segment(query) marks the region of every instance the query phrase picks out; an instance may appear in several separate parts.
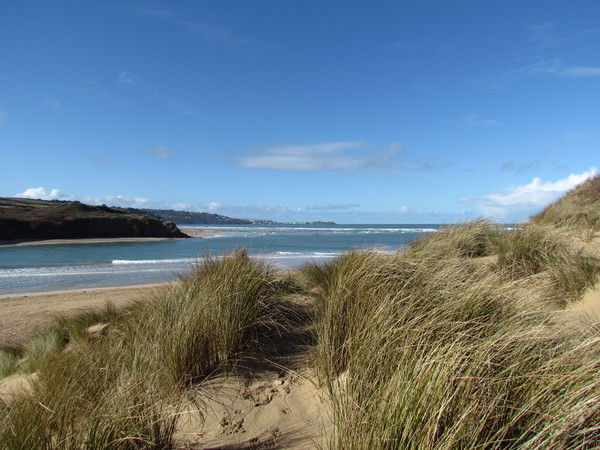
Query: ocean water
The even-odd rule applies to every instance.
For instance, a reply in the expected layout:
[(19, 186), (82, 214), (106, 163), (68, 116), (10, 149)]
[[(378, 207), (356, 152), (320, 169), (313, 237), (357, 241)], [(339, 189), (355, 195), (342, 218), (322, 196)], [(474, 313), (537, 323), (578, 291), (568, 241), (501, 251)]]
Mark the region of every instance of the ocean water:
[(420, 236), (438, 231), (439, 225), (274, 225), (228, 226), (186, 225), (182, 227), (206, 230), (215, 233), (200, 238), (146, 242), (132, 242), (92, 244), (44, 245), (0, 248), (0, 294), (28, 293), (124, 286), (154, 283), (172, 280), (189, 272), (194, 265), (208, 254), (218, 257), (235, 249), (244, 248), (252, 257), (259, 258), (279, 270), (291, 269), (308, 262), (325, 262), (351, 249), (376, 248), (386, 251), (392, 251), (402, 247)]

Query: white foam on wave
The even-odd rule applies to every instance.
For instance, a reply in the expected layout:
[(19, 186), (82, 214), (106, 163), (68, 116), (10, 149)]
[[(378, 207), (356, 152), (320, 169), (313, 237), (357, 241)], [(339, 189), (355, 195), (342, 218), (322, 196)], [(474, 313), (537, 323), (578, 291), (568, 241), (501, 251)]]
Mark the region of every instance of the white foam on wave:
[(28, 271), (26, 272), (22, 270), (8, 271), (8, 270), (0, 273), (0, 278), (4, 278), (8, 279), (13, 278), (40, 278), (44, 277), (48, 278), (55, 277), (68, 277), (96, 275), (110, 275), (126, 273), (155, 272), (160, 272), (165, 270), (161, 268), (156, 268), (152, 269), (135, 269), (115, 271), (97, 270), (98, 269), (88, 270), (78, 270), (80, 271), (72, 270), (50, 271)]
[(145, 265), (158, 264), (170, 264), (193, 263), (199, 260), (196, 258), (185, 258), (181, 259), (163, 259), (141, 260), (113, 260), (112, 263), (114, 265), (140, 265), (147, 264)]
[(279, 251), (269, 254), (261, 254), (253, 255), (260, 259), (288, 259), (307, 260), (317, 258), (333, 258), (341, 255), (343, 252), (291, 252)]
[(229, 236), (252, 237), (276, 234), (297, 233), (327, 233), (340, 234), (353, 233), (364, 234), (387, 233), (426, 233), (439, 231), (436, 228), (426, 227), (390, 226), (381, 227), (375, 226), (361, 226), (342, 225), (338, 226), (325, 226), (321, 227), (315, 226), (234, 226), (202, 227), (207, 231), (213, 231), (222, 233), (210, 237), (225, 237)]

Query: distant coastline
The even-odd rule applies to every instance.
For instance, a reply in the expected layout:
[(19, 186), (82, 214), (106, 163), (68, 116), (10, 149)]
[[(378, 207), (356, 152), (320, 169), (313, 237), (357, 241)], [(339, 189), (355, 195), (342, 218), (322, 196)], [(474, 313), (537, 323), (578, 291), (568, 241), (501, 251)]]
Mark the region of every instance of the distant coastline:
[(0, 247), (47, 245), (111, 243), (116, 242), (143, 242), (156, 240), (179, 239), (219, 234), (219, 232), (185, 228), (181, 229), (175, 224), (184, 225), (337, 225), (332, 221), (280, 222), (264, 219), (238, 219), (210, 213), (154, 209), (142, 209), (87, 205), (76, 201), (52, 201), (17, 198), (0, 198)]
[(110, 238), (189, 238), (172, 222), (147, 215), (140, 215), (132, 214), (122, 209), (112, 208), (105, 205), (97, 206), (88, 205), (77, 201), (67, 202), (48, 201), (16, 198), (0, 198), (0, 240), (45, 240), (49, 239)]
[(218, 214), (203, 212), (197, 212), (173, 210), (169, 209), (125, 208), (125, 210), (133, 214), (143, 214), (169, 221), (182, 225), (198, 224), (205, 225), (336, 225), (336, 223), (331, 221), (309, 221), (287, 222), (281, 222), (265, 219), (257, 219), (235, 218), (224, 216)]

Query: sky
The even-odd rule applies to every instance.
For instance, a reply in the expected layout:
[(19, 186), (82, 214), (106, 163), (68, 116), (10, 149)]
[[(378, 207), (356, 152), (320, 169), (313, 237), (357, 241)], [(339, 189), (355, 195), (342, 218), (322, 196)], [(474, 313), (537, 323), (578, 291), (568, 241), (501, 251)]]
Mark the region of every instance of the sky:
[(507, 0), (339, 1), (335, 0), (53, 1), (0, 2), (0, 196), (84, 201), (94, 204), (203, 211), (234, 217), (294, 221), (333, 221), (340, 223), (454, 223), (480, 218), (501, 222), (520, 222), (531, 216), (598, 171), (600, 148), (600, 3), (596, 0)]

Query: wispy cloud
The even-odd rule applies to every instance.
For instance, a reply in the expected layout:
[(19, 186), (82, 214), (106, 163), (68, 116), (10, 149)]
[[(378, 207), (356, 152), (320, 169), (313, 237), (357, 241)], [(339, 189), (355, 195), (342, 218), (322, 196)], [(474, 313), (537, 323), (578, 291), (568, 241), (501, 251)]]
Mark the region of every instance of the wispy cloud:
[(115, 166), (119, 164), (119, 161), (118, 161), (111, 157), (107, 156), (93, 156), (90, 158), (93, 163), (100, 166)]
[(6, 120), (10, 118), (10, 116), (4, 109), (0, 108), (0, 122)]
[(550, 22), (546, 22), (541, 24), (536, 24), (528, 26), (527, 28), (530, 34), (530, 42), (538, 44), (541, 43), (555, 42), (558, 38), (555, 32), (554, 24)]
[(117, 83), (122, 86), (130, 87), (134, 87), (138, 85), (140, 82), (140, 78), (136, 75), (129, 72), (123, 71), (117, 75)]
[(292, 208), (288, 206), (273, 204), (248, 204), (244, 205), (224, 204), (213, 201), (194, 205), (178, 204), (173, 206), (174, 209), (203, 212), (209, 212), (237, 218), (256, 219), (266, 219), (282, 221), (331, 220), (337, 217), (348, 217), (355, 213), (354, 209), (359, 205), (351, 204), (342, 204), (326, 203), (298, 208)]
[(416, 44), (402, 41), (400, 41), (392, 43), (388, 45), (390, 46), (388, 47), (401, 50), (409, 50), (414, 48)]
[(317, 205), (308, 206), (304, 209), (307, 211), (314, 212), (334, 212), (345, 211), (359, 207), (361, 205), (350, 203), (339, 204), (329, 203), (324, 203)]
[(600, 33), (600, 28), (590, 28), (582, 30), (569, 34), (559, 34), (553, 22), (546, 22), (544, 23), (531, 25), (527, 27), (530, 35), (530, 43), (540, 46), (558, 46), (567, 44), (594, 34)]
[(497, 126), (501, 123), (495, 119), (483, 118), (476, 114), (468, 114), (463, 116), (458, 119), (458, 122), (464, 125), (475, 127), (488, 126)]
[(565, 68), (560, 72), (560, 75), (568, 77), (583, 77), (600, 76), (600, 66), (578, 66)]
[(362, 142), (328, 142), (330, 143), (290, 146), (281, 146), (262, 149), (251, 155), (237, 158), (236, 162), (241, 168), (289, 171), (320, 171), (343, 172), (388, 172), (412, 170), (418, 169), (406, 167), (404, 152), (400, 144), (394, 143), (385, 148), (375, 148)]
[(63, 108), (61, 103), (53, 97), (47, 96), (44, 100), (46, 104), (53, 108), (56, 112), (61, 113), (63, 112)]
[(524, 173), (534, 171), (539, 169), (542, 165), (540, 160), (532, 160), (519, 163), (511, 161), (508, 161), (503, 164), (501, 168), (501, 172), (509, 172)]
[(529, 39), (520, 55), (529, 55), (531, 61), (527, 64), (521, 64), (513, 68), (495, 73), (474, 82), (491, 87), (501, 87), (507, 83), (529, 77), (548, 77), (579, 78), (600, 76), (600, 66), (593, 64), (587, 64), (583, 61), (575, 61), (573, 55), (585, 54), (578, 47), (582, 45), (591, 45), (582, 41), (600, 33), (600, 28), (589, 28), (570, 33), (560, 32), (552, 21), (528, 26)]
[(154, 146), (156, 147), (145, 148), (141, 150), (143, 154), (157, 160), (166, 160), (174, 158), (174, 152), (171, 148), (164, 146)]
[(185, 115), (193, 117), (200, 117), (200, 115), (194, 108), (180, 100), (175, 98), (169, 98), (165, 100), (169, 106), (176, 111)]
[(230, 30), (223, 26), (212, 24), (191, 19), (189, 17), (181, 15), (167, 9), (147, 8), (140, 8), (135, 11), (141, 15), (154, 18), (168, 23), (201, 40), (207, 44), (228, 47), (234, 47), (245, 46), (250, 41), (246, 38), (241, 36), (237, 33)]
[(589, 139), (592, 135), (591, 133), (584, 131), (575, 130), (567, 133), (563, 136), (563, 139), (567, 141), (580, 141)]
[(162, 19), (169, 20), (174, 20), (178, 17), (175, 13), (163, 9), (149, 8), (141, 8), (136, 11), (142, 14), (155, 17)]
[(531, 77), (540, 77), (547, 76), (567, 78), (580, 78), (600, 76), (600, 66), (570, 65), (564, 63), (562, 59), (555, 58), (553, 59), (539, 59), (533, 63), (528, 65), (515, 68), (502, 72), (477, 80), (476, 83), (493, 87), (500, 87), (508, 83), (521, 79)]
[(587, 171), (580, 174), (572, 174), (556, 181), (544, 181), (538, 177), (533, 178), (529, 184), (510, 187), (497, 192), (493, 192), (481, 197), (471, 199), (466, 202), (480, 212), (483, 216), (510, 221), (520, 221), (537, 212), (563, 195), (568, 191), (597, 173), (597, 167), (592, 167)]
[(185, 115), (193, 117), (200, 117), (200, 115), (196, 110), (196, 109), (177, 98), (165, 95), (149, 83), (142, 79), (139, 75), (125, 71), (117, 73), (116, 84), (123, 89), (132, 90), (136, 89), (139, 94), (148, 96), (151, 99), (167, 105), (172, 110)]
[(432, 90), (431, 86), (428, 85), (423, 83), (413, 83), (409, 85), (409, 88), (416, 91), (425, 92), (431, 92)]

